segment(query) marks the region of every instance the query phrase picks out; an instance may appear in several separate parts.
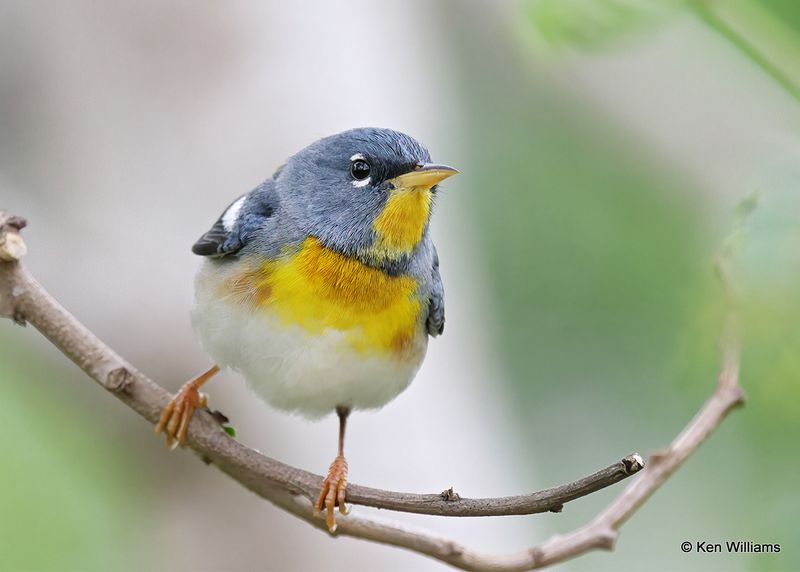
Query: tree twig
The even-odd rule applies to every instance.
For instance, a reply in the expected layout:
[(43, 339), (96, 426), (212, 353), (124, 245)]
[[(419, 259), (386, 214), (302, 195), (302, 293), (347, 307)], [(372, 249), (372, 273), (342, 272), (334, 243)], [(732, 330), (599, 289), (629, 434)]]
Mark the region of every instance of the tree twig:
[[(620, 526), (680, 465), (717, 426), (731, 409), (743, 402), (744, 396), (738, 384), (739, 346), (734, 319), (730, 318), (723, 339), (723, 369), (715, 392), (693, 420), (667, 449), (653, 456), (647, 469), (589, 524), (566, 535), (553, 537), (537, 547), (509, 555), (488, 555), (471, 550), (453, 541), (393, 524), (351, 515), (340, 519), (337, 533), (409, 549), (466, 570), (526, 570), (550, 565), (598, 548), (612, 549)], [(19, 323), (29, 322), (92, 378), (151, 423), (155, 423), (170, 397), (168, 393), (120, 357), (55, 301), (17, 261), (24, 252), (24, 243), (18, 234), (25, 221), (0, 210), (0, 316), (10, 317)], [(325, 521), (313, 515), (310, 500), (315, 498), (322, 481), (321, 477), (262, 455), (227, 436), (210, 412), (198, 411), (191, 424), (188, 445), (205, 461), (213, 464), (244, 486), (274, 504), (323, 530)], [(356, 504), (400, 511), (446, 516), (481, 516), (523, 514), (560, 510), (564, 503), (599, 490), (642, 470), (643, 462), (639, 454), (633, 454), (578, 481), (527, 495), (482, 499), (463, 499), (450, 491), (440, 494), (423, 495), (393, 492), (354, 485), (348, 487), (348, 501)]]

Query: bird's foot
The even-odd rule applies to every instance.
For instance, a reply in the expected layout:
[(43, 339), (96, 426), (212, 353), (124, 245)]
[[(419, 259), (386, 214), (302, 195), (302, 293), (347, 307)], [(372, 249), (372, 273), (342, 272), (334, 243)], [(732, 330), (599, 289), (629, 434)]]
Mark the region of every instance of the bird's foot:
[(204, 380), (201, 376), (187, 382), (182, 386), (162, 412), (160, 419), (155, 428), (156, 435), (164, 431), (166, 438), (166, 444), (170, 449), (174, 449), (179, 445), (183, 446), (185, 444), (190, 422), (196, 408), (208, 406), (208, 395), (200, 392), (199, 387)]
[(319, 515), (322, 511), (324, 506), (326, 513), (326, 523), (330, 533), (334, 533), (337, 529), (337, 525), (335, 520), (334, 509), (338, 505), (340, 513), (346, 515), (350, 512), (345, 503), (346, 489), (346, 482), (348, 470), (348, 463), (343, 455), (338, 455), (331, 464), (328, 472), (328, 476), (324, 479), (320, 493), (314, 507), (315, 514)]

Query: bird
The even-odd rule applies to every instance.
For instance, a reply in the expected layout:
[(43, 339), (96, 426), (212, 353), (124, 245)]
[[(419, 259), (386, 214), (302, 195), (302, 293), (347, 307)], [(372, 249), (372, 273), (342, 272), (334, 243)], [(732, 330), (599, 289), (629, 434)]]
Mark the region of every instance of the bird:
[(164, 409), (155, 430), (165, 434), (168, 447), (184, 446), (194, 410), (208, 406), (208, 396), (198, 389), (224, 367), (239, 373), (258, 396), (276, 409), (314, 419), (336, 412), (339, 422), (338, 449), (314, 505), (315, 514), (324, 516), (329, 532), (336, 531), (335, 508), (347, 515), (346, 496), (348, 465), (344, 451), (346, 421), (352, 410), (380, 409), (408, 387), (425, 357), (429, 338), (442, 335), (445, 321), (443, 288), (438, 255), (430, 234), (431, 213), (442, 181), (458, 173), (455, 168), (431, 162), (429, 151), (412, 136), (387, 128), (356, 128), (320, 139), (290, 157), (265, 182), (233, 201), (192, 247), (193, 253), (205, 258), (196, 276), (192, 324), (214, 366), (183, 384)]

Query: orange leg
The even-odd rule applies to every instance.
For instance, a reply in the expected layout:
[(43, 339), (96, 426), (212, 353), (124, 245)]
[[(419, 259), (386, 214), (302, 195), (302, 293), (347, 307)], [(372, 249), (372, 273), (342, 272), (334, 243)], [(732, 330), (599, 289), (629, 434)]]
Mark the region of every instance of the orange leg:
[(349, 409), (344, 407), (337, 407), (337, 413), (339, 420), (339, 437), (338, 454), (329, 467), (328, 476), (324, 479), (321, 491), (314, 506), (315, 513), (320, 514), (324, 506), (326, 510), (326, 523), (330, 533), (334, 533), (337, 527), (334, 510), (337, 505), (341, 514), (349, 514), (349, 509), (345, 506), (346, 482), (348, 470), (348, 465), (344, 455), (344, 444), (346, 421), (349, 414)]
[(196, 408), (208, 406), (208, 395), (199, 392), (199, 388), (219, 371), (219, 367), (214, 364), (210, 369), (187, 382), (182, 386), (162, 412), (160, 419), (155, 428), (156, 434), (165, 433), (167, 446), (172, 449), (185, 444), (190, 422)]

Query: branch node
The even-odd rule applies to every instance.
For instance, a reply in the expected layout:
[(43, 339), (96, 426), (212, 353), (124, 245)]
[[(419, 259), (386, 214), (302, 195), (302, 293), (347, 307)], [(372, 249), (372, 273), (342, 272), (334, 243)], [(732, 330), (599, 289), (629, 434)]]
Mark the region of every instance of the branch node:
[(665, 449), (661, 449), (654, 451), (650, 454), (649, 461), (649, 467), (654, 468), (668, 459), (671, 453), (671, 449), (667, 448)]
[(231, 421), (225, 414), (218, 410), (208, 410), (210, 414), (219, 425), (223, 426)]
[(529, 558), (531, 562), (531, 568), (538, 568), (541, 562), (544, 557), (544, 551), (539, 547), (531, 547), (528, 551)]
[(24, 327), (27, 325), (27, 321), (22, 311), (18, 309), (14, 309), (11, 318), (14, 323), (19, 326)]
[(465, 551), (464, 546), (454, 541), (446, 541), (444, 548), (444, 551), (447, 557), (458, 557), (462, 555)]
[(133, 380), (133, 378), (127, 368), (123, 367), (119, 367), (112, 370), (107, 376), (105, 384), (106, 388), (113, 392), (124, 392)]
[(742, 387), (737, 384), (729, 388), (731, 404), (732, 402), (731, 408), (738, 408), (743, 407), (746, 403), (746, 394)]
[(622, 461), (625, 471), (627, 475), (631, 475), (637, 473), (645, 467), (645, 461), (639, 453), (633, 453), (623, 458)]
[(447, 489), (441, 492), (440, 496), (444, 501), (451, 502), (459, 501), (461, 498), (459, 494), (455, 492), (452, 486)]
[(558, 513), (562, 512), (564, 506), (563, 504), (559, 504), (554, 506), (549, 509), (549, 512), (554, 513)]
[(17, 261), (26, 254), (27, 248), (19, 232), (23, 228), (27, 225), (27, 221), (21, 217), (0, 211), (0, 260), (7, 262), (13, 262)]
[(596, 531), (596, 546), (601, 549), (611, 551), (613, 550), (618, 536), (618, 532), (612, 528), (605, 526)]

